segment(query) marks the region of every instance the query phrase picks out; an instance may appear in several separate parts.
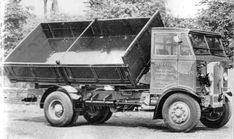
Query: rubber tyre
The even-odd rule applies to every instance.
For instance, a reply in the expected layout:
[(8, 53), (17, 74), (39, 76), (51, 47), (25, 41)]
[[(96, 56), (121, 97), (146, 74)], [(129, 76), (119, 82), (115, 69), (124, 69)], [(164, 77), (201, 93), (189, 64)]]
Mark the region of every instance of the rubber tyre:
[[(67, 126), (71, 123), (73, 116), (73, 107), (71, 99), (63, 92), (58, 91), (52, 92), (54, 93), (49, 94), (45, 101), (44, 109), (44, 113), (47, 120), (52, 126), (63, 127), (63, 126)], [(54, 112), (51, 112), (50, 107), (54, 101), (55, 101), (59, 102), (62, 106), (63, 108), (63, 112), (61, 116), (59, 117), (57, 117), (52, 114)]]
[(230, 119), (230, 118), (232, 114), (232, 110), (230, 100), (229, 102), (228, 98), (225, 98), (225, 103), (223, 107), (224, 109), (223, 108), (223, 113), (221, 117), (219, 119), (215, 120), (212, 121), (206, 118), (207, 117), (202, 117), (200, 121), (201, 121), (201, 123), (207, 127), (212, 128), (220, 128), (227, 124)]
[(109, 111), (105, 119), (104, 118), (104, 122), (108, 121), (111, 117), (113, 113), (110, 111), (110, 108)]
[[(187, 95), (179, 93), (177, 93), (168, 97), (163, 106), (162, 113), (162, 114), (165, 124), (171, 131), (176, 132), (188, 132), (192, 130), (198, 123), (200, 119), (201, 115), (201, 110), (199, 105), (197, 101), (196, 101), (191, 97)], [(190, 116), (183, 122), (185, 123), (180, 124), (173, 122), (170, 117), (171, 115), (169, 112), (169, 108), (174, 105), (177, 101), (177, 103), (179, 102), (185, 104), (186, 108), (189, 110), (188, 112)]]
[(72, 119), (69, 125), (70, 126), (71, 126), (75, 125), (78, 118), (80, 114), (79, 112), (74, 112)]
[(95, 115), (90, 115), (90, 113), (86, 111), (83, 116), (84, 116), (84, 118), (89, 122), (87, 123), (94, 124), (101, 124), (108, 120), (111, 116), (109, 112), (110, 112), (110, 109), (108, 107), (104, 107), (100, 109), (99, 109)]

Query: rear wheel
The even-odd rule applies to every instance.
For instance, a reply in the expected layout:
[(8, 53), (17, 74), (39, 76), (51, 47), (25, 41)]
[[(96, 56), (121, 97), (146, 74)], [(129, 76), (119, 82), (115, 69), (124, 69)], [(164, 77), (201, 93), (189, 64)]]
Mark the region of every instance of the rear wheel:
[(210, 110), (207, 112), (202, 113), (203, 115), (200, 121), (206, 126), (210, 128), (219, 128), (224, 126), (229, 121), (232, 114), (231, 111), (231, 105), (229, 100), (227, 99), (229, 98), (225, 98), (225, 104), (224, 104), (222, 109), (218, 111), (212, 110)]
[(74, 117), (73, 107), (71, 99), (64, 93), (59, 91), (57, 91), (52, 93), (46, 98), (44, 108), (44, 113), (47, 120), (52, 126), (56, 126), (60, 127), (69, 125)]
[(93, 106), (91, 107), (92, 106), (88, 107), (87, 108), (83, 116), (84, 116), (84, 117), (89, 123), (94, 124), (99, 124), (103, 123), (109, 119), (111, 117), (112, 113), (109, 108), (110, 107), (99, 107)]
[(163, 106), (162, 113), (163, 118), (166, 125), (171, 131), (182, 132), (188, 132), (192, 130), (197, 124), (199, 121), (201, 114), (201, 112), (199, 104), (191, 97), (187, 95), (178, 93), (170, 96), (169, 97), (165, 102)]
[(109, 120), (111, 117), (113, 113), (109, 110), (109, 111), (104, 121), (104, 122)]
[(69, 125), (71, 126), (75, 125), (78, 118), (80, 114), (79, 112), (74, 112), (72, 119)]

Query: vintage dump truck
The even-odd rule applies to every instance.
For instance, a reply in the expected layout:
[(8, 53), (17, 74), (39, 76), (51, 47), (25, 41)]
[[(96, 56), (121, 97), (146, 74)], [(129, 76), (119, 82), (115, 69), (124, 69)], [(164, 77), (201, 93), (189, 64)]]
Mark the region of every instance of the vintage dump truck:
[(94, 124), (101, 124), (111, 118), (113, 112), (133, 111), (143, 106), (151, 106), (153, 114), (153, 119), (163, 119), (166, 125), (170, 130), (180, 132), (187, 132), (192, 130), (200, 120), (206, 126), (212, 128), (219, 128), (225, 125), (229, 120), (231, 116), (231, 107), (229, 99), (232, 94), (226, 90), (223, 85), (226, 80), (225, 64), (227, 60), (221, 40), (220, 34), (198, 30), (165, 27), (158, 11), (150, 18), (102, 19), (98, 19), (91, 21), (61, 22), (41, 23), (7, 56), (4, 62), (4, 70), (9, 79), (14, 82), (28, 82), (35, 83), (35, 88), (46, 88), (40, 100), (40, 108), (44, 108), (45, 117), (52, 126), (67, 126), (73, 124), (79, 116), (83, 115), (88, 122)]

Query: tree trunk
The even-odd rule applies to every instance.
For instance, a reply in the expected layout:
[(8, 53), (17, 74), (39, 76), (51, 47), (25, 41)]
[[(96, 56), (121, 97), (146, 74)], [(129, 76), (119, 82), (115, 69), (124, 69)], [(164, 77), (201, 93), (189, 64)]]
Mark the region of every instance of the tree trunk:
[(44, 18), (46, 21), (47, 17), (47, 0), (44, 0)]
[(58, 5), (58, 1), (56, 0), (52, 0), (51, 10), (51, 14), (54, 15), (57, 13), (58, 13), (59, 10)]

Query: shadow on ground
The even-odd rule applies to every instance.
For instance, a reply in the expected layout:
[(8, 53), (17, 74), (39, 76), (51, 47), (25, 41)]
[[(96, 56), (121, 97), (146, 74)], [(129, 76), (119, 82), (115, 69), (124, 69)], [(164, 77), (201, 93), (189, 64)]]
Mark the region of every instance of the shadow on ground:
[[(82, 116), (80, 116), (74, 125), (67, 127), (60, 127), (63, 128), (75, 128), (83, 126), (88, 126), (101, 127), (105, 126), (106, 127), (128, 127), (133, 128), (137, 127), (149, 129), (154, 130), (159, 130), (163, 132), (170, 132), (167, 127), (165, 127), (163, 120), (153, 120), (146, 118), (130, 118), (120, 117), (118, 118), (114, 117), (105, 123), (97, 125), (93, 125), (88, 123)], [(38, 123), (42, 123), (46, 125), (47, 126), (51, 126), (47, 121), (44, 116), (28, 117), (21, 118), (15, 119), (14, 120), (14, 121), (33, 122)], [(207, 128), (200, 123), (198, 125), (191, 133), (199, 131), (215, 131), (220, 129), (217, 129)], [(227, 128), (229, 128), (224, 126), (223, 129)]]

